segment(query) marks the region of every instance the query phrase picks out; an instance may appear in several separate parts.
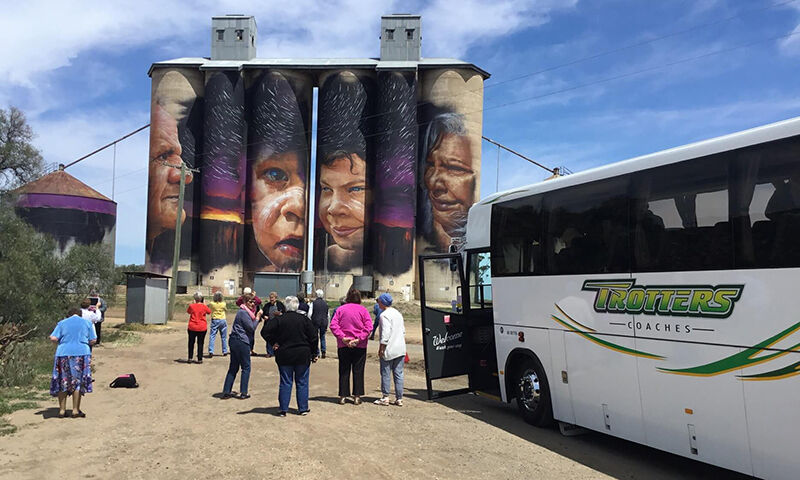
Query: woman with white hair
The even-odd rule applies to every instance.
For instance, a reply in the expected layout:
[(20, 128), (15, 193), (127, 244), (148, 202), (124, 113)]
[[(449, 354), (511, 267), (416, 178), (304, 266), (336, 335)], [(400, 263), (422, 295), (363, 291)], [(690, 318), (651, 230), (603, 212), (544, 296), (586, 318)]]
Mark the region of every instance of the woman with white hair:
[(317, 361), (316, 351), (317, 343), (317, 331), (307, 316), (298, 312), (299, 300), (294, 296), (287, 296), (284, 302), (286, 313), (275, 317), (266, 324), (262, 334), (269, 345), (273, 347), (280, 374), (279, 397), (279, 416), (286, 416), (291, 398), (292, 384), (296, 384), (296, 398), (299, 415), (305, 415), (309, 413), (308, 399), (309, 395), (309, 379), (310, 363)]
[(200, 292), (196, 292), (193, 297), (195, 302), (188, 306), (187, 311), (190, 316), (187, 329), (189, 338), (188, 343), (188, 359), (187, 363), (192, 363), (194, 344), (196, 340), (197, 346), (197, 363), (202, 363), (203, 359), (203, 346), (206, 333), (208, 327), (205, 315), (211, 314), (211, 310), (204, 303), (203, 297)]

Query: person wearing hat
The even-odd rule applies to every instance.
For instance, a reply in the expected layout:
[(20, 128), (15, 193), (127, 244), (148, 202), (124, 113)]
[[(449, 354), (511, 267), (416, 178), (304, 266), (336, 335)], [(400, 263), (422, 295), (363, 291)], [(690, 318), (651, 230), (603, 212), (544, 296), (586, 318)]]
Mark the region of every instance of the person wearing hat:
[[(380, 360), (381, 384), (382, 397), (373, 403), (384, 406), (392, 404), (399, 406), (403, 406), (403, 371), (406, 352), (404, 320), (402, 314), (396, 309), (392, 307), (393, 299), (389, 293), (383, 293), (378, 297), (377, 301), (382, 311), (379, 318), (379, 328), (380, 346), (378, 352)], [(390, 403), (389, 396), (392, 376), (395, 384), (395, 401)]]

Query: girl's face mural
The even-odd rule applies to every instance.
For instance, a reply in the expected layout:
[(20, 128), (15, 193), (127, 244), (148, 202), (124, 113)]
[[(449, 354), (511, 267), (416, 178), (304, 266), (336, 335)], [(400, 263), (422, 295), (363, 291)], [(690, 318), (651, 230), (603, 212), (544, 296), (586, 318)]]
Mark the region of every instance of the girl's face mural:
[(438, 144), (429, 154), (426, 160), (424, 174), (424, 180), (428, 193), (432, 209), (434, 223), (441, 227), (448, 235), (452, 235), (455, 231), (464, 227), (469, 209), (474, 202), (475, 178), (475, 173), (472, 166), (472, 154), (468, 137), (447, 133), (442, 135)]
[(320, 182), (321, 190), (318, 208), (321, 222), (326, 231), (330, 234), (337, 245), (346, 250), (359, 250), (363, 249), (366, 194), (366, 163), (358, 154), (352, 154), (348, 157), (339, 157), (328, 165), (322, 164), (320, 172)]
[(290, 270), (298, 270), (302, 266), (304, 247), (305, 199), (305, 181), (301, 174), (302, 168), (300, 160), (296, 152), (287, 152), (257, 159), (252, 165), (251, 176), (251, 192), (253, 231), (259, 249), (279, 271)]

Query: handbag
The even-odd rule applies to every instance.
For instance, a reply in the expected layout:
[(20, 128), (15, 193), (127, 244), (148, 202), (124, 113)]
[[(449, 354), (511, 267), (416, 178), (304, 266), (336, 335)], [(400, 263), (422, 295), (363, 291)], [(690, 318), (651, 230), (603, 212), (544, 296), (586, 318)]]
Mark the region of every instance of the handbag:
[(130, 373), (119, 376), (110, 383), (110, 388), (137, 388), (139, 385), (134, 374)]

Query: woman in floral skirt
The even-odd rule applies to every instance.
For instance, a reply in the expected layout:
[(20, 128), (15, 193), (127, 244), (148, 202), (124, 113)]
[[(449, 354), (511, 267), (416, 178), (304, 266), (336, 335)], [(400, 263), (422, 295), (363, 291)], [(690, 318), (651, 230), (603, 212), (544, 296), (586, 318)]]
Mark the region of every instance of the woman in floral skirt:
[(97, 338), (93, 324), (80, 316), (81, 312), (77, 307), (68, 311), (69, 317), (59, 321), (49, 339), (58, 345), (55, 354), (53, 372), (50, 389), (50, 394), (59, 398), (59, 418), (64, 418), (66, 414), (66, 402), (68, 394), (72, 396), (72, 418), (86, 417), (80, 408), (82, 394), (92, 392), (91, 363), (91, 355), (90, 346), (95, 344)]

